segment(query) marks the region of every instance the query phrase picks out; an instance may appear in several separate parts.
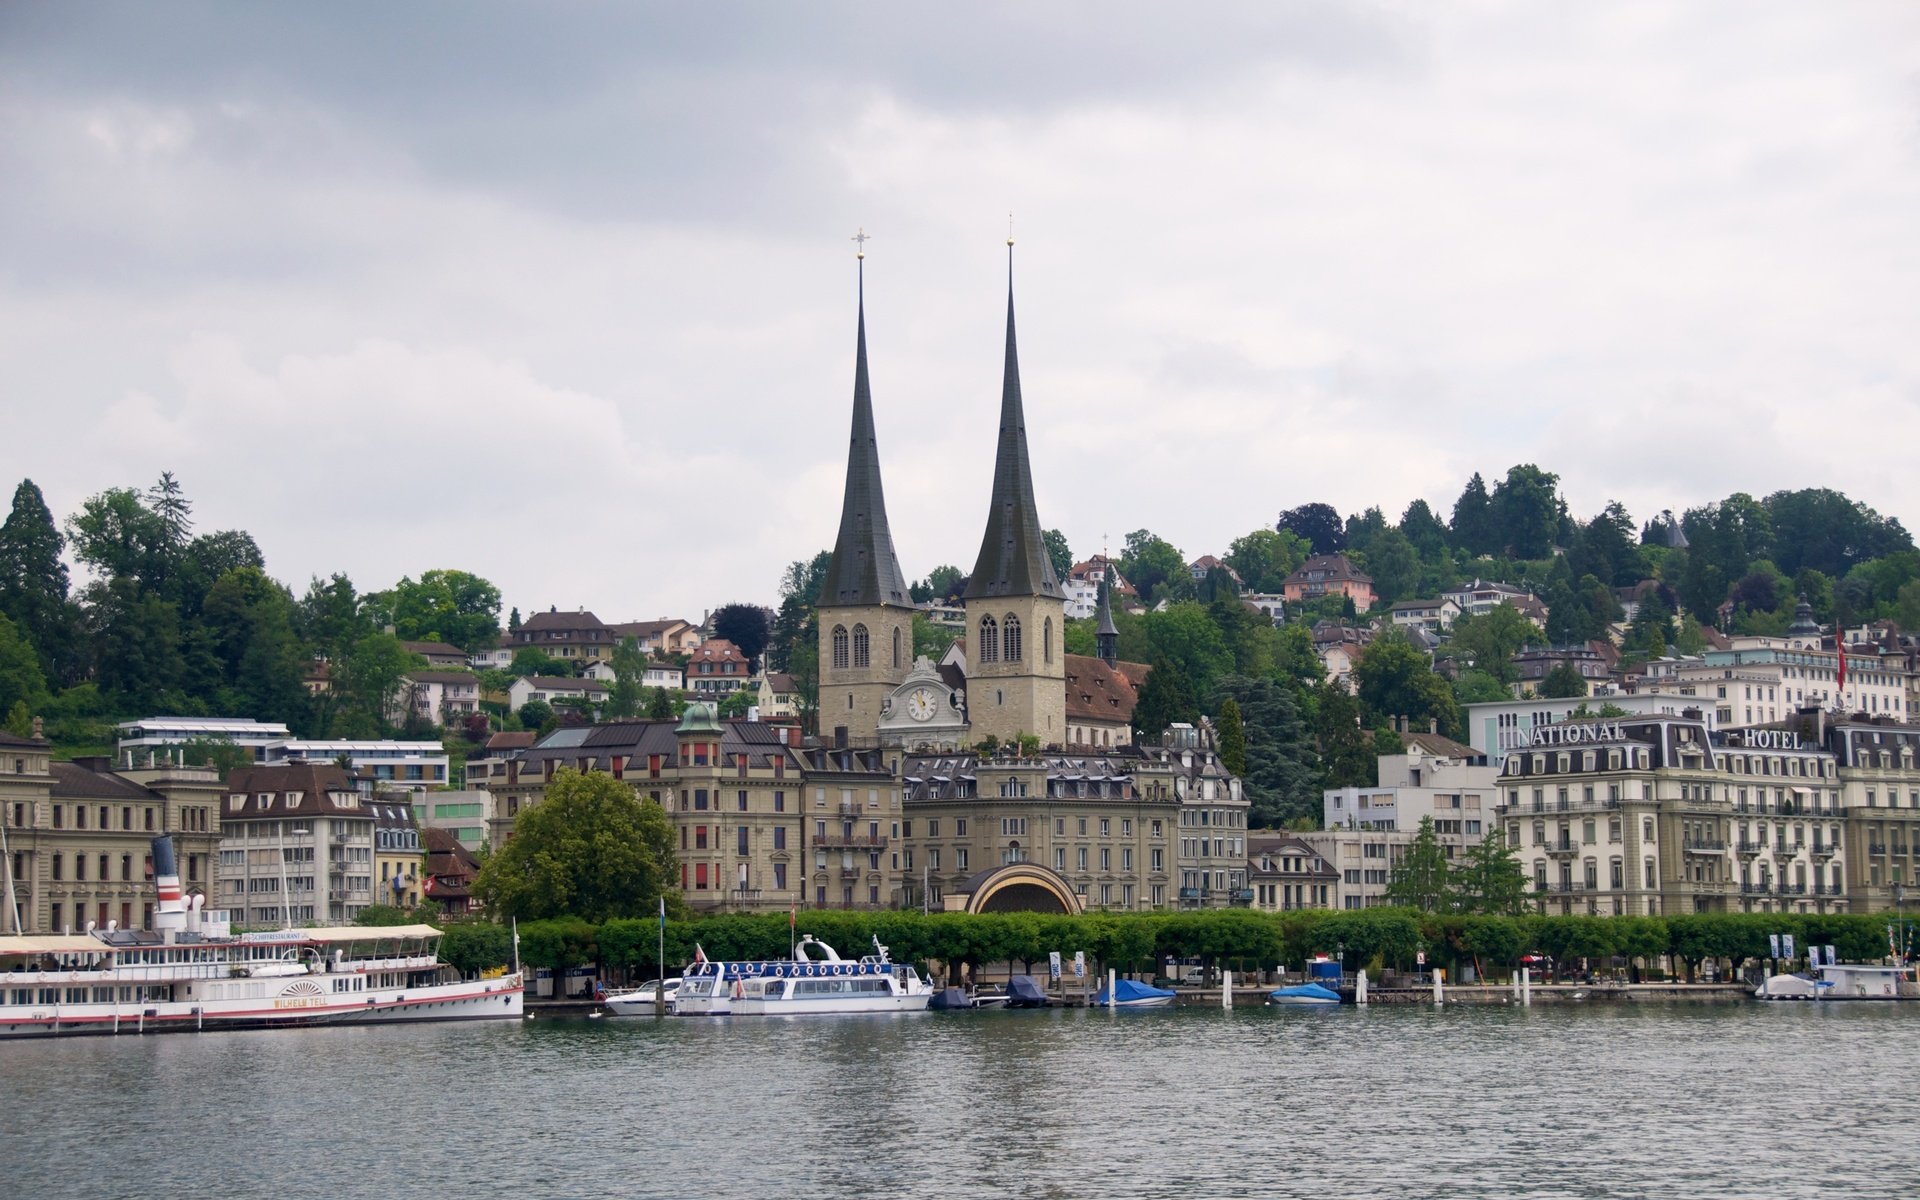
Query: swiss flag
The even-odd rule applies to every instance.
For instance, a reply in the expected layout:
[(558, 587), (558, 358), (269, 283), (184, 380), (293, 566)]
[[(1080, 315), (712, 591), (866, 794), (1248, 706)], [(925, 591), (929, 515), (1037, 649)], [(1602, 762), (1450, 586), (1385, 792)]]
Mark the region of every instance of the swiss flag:
[(1836, 632), (1836, 648), (1838, 652), (1837, 691), (1844, 692), (1846, 686), (1847, 664), (1843, 632)]

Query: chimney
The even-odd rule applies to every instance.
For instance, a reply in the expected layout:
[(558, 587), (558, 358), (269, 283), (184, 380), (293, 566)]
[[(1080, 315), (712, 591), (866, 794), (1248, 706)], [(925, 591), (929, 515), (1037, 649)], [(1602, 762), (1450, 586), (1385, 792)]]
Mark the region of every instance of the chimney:
[(36, 715), (32, 718), (31, 725), (31, 737), (36, 740), (44, 740), (44, 723), (41, 717)]
[(1437, 717), (1430, 717), (1428, 734), (1437, 735)]

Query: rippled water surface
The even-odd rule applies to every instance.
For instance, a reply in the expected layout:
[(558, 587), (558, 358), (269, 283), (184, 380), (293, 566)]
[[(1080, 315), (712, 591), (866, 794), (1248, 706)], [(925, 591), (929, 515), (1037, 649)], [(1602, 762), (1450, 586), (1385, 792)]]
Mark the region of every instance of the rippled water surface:
[(551, 1021), (0, 1043), (0, 1196), (693, 1196), (1053, 1196), (1214, 1197), (1247, 1195), (1480, 1196), (1911, 1196), (1920, 1125), (1920, 1004), (1906, 1005), (1470, 1009), (1074, 1011), (795, 1019)]

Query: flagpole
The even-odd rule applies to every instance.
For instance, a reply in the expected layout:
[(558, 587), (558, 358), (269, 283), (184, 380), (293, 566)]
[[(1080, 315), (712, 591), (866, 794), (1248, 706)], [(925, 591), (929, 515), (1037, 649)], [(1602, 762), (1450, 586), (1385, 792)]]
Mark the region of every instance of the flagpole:
[(664, 1016), (665, 1007), (664, 935), (666, 920), (666, 913), (663, 893), (659, 899), (658, 944), (659, 965), (655, 990), (655, 1014), (657, 1018)]

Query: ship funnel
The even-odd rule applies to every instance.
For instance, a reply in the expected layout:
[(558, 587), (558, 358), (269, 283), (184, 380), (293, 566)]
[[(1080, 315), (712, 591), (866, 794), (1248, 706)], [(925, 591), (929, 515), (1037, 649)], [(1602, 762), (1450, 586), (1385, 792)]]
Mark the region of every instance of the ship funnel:
[(171, 836), (162, 835), (151, 840), (151, 849), (158, 899), (154, 919), (155, 930), (169, 943), (175, 940), (177, 935), (186, 929), (186, 911)]

